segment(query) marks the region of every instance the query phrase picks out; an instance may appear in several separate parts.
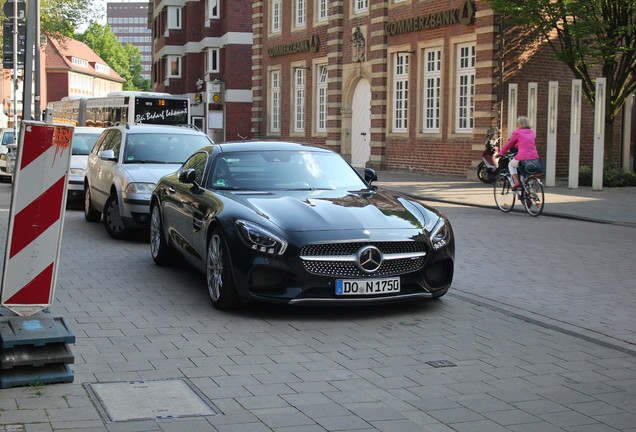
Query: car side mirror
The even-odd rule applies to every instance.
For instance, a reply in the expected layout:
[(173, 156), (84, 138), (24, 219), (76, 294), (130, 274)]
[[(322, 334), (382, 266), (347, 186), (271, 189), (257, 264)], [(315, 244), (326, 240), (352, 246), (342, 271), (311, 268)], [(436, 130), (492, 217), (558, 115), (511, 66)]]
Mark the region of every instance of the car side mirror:
[(108, 150), (103, 150), (99, 153), (99, 157), (104, 160), (109, 160), (114, 161), (117, 159), (115, 155), (114, 150), (110, 149), (106, 149)]
[(370, 168), (365, 168), (364, 171), (364, 177), (366, 181), (370, 184), (374, 181), (377, 181), (377, 176), (376, 171)]
[(179, 175), (178, 178), (181, 183), (192, 184), (196, 184), (196, 172), (193, 168), (182, 171)]

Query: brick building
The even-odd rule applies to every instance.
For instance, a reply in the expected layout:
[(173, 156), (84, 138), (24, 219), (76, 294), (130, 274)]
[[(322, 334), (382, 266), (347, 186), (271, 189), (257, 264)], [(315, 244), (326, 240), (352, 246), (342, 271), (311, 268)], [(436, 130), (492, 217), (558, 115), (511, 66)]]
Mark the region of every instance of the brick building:
[(46, 88), (47, 92), (42, 107), (48, 102), (58, 101), (67, 96), (98, 97), (105, 96), (111, 92), (121, 91), (125, 80), (109, 67), (106, 62), (84, 43), (70, 38), (65, 38), (59, 41), (48, 36), (45, 52)]
[[(486, 2), (458, 0), (389, 0), (385, 1), (353, 0), (342, 2), (294, 0), (256, 0), (252, 2), (254, 27), (252, 132), (255, 138), (286, 139), (329, 146), (347, 157), (353, 165), (472, 177), (489, 130), (500, 125), (504, 140), (511, 132), (508, 117), (512, 100), (516, 115), (529, 115), (533, 122), (540, 154), (546, 158), (548, 87), (550, 81), (559, 81), (556, 170), (559, 177), (567, 174), (569, 151), (570, 91), (572, 76), (566, 66), (556, 60), (550, 48), (535, 41), (526, 41), (518, 29), (503, 27)], [(581, 165), (591, 166), (592, 150), (591, 128), (594, 108), (584, 101), (582, 107)], [(615, 131), (615, 160), (620, 159), (621, 123), (619, 118)], [(513, 98), (509, 99), (510, 84), (517, 84)]]
[(111, 31), (124, 46), (129, 43), (140, 49), (142, 72), (142, 77), (147, 80), (151, 80), (152, 50), (152, 36), (148, 21), (149, 5), (147, 1), (143, 2), (126, 1), (120, 0), (119, 2), (107, 2), (107, 24), (111, 27)]
[(209, 0), (188, 1), (184, 0), (153, 0), (151, 4), (153, 47), (152, 90), (187, 96), (192, 100), (192, 122), (207, 132), (216, 142), (251, 138), (252, 80), (251, 60), (252, 54), (252, 3), (247, 1)]

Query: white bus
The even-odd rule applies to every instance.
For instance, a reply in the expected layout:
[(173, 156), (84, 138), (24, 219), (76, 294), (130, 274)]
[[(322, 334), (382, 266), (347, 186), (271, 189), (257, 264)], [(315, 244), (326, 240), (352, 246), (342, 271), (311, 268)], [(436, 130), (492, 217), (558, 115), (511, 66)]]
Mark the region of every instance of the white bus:
[(178, 97), (165, 93), (129, 91), (111, 92), (105, 97), (65, 97), (60, 101), (48, 103), (45, 115), (46, 120), (58, 123), (64, 123), (80, 126), (107, 127), (117, 123), (128, 123), (165, 124), (172, 125), (189, 124), (190, 116), (190, 103), (188, 97)]

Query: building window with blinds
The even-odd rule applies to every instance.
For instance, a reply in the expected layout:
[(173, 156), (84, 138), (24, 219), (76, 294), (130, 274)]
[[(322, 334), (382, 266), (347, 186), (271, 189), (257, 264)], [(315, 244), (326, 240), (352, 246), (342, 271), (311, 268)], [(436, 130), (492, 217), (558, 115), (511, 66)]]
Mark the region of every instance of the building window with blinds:
[(424, 50), (423, 85), (423, 125), (422, 130), (426, 133), (438, 133), (440, 129), (440, 111), (441, 89), (441, 57), (442, 53), (441, 48), (433, 48)]
[(327, 82), (328, 74), (326, 65), (318, 66), (318, 75), (316, 95), (316, 132), (323, 133), (327, 131)]
[(475, 43), (461, 44), (457, 46), (457, 59), (456, 68), (457, 72), (456, 81), (455, 110), (455, 132), (460, 133), (471, 133), (474, 125), (474, 120), (473, 116), (474, 108), (475, 74)]
[(294, 124), (294, 132), (303, 132), (304, 130), (305, 116), (304, 118), (305, 110), (305, 68), (296, 68), (294, 75)]
[(397, 53), (394, 58), (393, 77), (393, 105), (392, 109), (393, 115), (393, 123), (392, 132), (401, 133), (406, 132), (408, 127), (408, 73), (409, 53)]
[(270, 132), (276, 133), (280, 132), (280, 71), (272, 71), (270, 75)]

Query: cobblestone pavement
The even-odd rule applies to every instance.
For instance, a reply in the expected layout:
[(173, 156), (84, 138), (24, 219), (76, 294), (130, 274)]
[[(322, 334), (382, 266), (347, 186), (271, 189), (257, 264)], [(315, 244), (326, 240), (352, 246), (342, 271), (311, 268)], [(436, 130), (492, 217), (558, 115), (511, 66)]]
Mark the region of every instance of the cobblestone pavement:
[[(102, 225), (85, 222), (81, 211), (69, 210), (66, 215), (55, 304), (49, 309), (66, 317), (76, 335), (73, 383), (0, 389), (0, 431), (217, 431), (221, 432), (406, 431), (509, 431), (636, 432), (636, 357), (629, 344), (633, 323), (633, 295), (630, 247), (635, 232), (633, 228), (503, 213), (488, 209), (443, 205), (457, 234), (458, 248), (455, 284), (448, 295), (438, 301), (357, 308), (297, 308), (251, 304), (233, 312), (219, 312), (210, 306), (203, 276), (184, 264), (162, 269), (153, 264), (145, 237), (120, 242), (108, 238)], [(223, 413), (216, 416), (180, 417), (106, 423), (87, 391), (85, 384), (165, 379), (185, 378)], [(0, 226), (7, 226), (8, 211), (0, 209)], [(6, 198), (5, 185), (0, 185), (0, 201)]]

